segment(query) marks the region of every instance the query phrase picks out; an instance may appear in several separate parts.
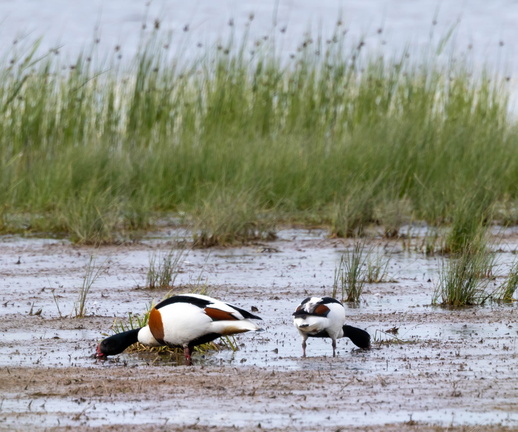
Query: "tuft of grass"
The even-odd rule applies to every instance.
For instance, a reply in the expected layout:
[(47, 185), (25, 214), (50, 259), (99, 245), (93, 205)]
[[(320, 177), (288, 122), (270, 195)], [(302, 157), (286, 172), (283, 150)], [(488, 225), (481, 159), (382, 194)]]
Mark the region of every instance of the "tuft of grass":
[(379, 283), (387, 281), (388, 272), (388, 268), (390, 264), (390, 258), (379, 253), (375, 254), (369, 252), (366, 264), (366, 270), (365, 272), (366, 282), (371, 283)]
[(177, 276), (180, 271), (180, 266), (185, 257), (185, 249), (178, 249), (176, 250), (170, 250), (163, 253), (155, 253), (151, 256), (146, 277), (146, 288), (151, 289), (165, 289), (172, 290)]
[(98, 246), (104, 244), (109, 244), (116, 243), (119, 239), (119, 235), (120, 231), (118, 225), (119, 221), (117, 208), (117, 204), (104, 195), (91, 195), (67, 201), (60, 210), (59, 217), (61, 221), (62, 230), (69, 233), (71, 241), (80, 244), (93, 245)]
[(440, 245), (442, 240), (440, 237), (440, 233), (437, 228), (432, 228), (427, 230), (426, 234), (416, 247), (416, 250), (422, 252), (428, 256), (432, 256), (441, 251)]
[(386, 238), (397, 238), (399, 235), (399, 231), (402, 225), (408, 222), (412, 214), (410, 202), (406, 199), (399, 199), (386, 197), (379, 202), (374, 211), (376, 220), (383, 228), (383, 236)]
[(357, 303), (360, 301), (365, 283), (380, 283), (385, 281), (388, 274), (388, 267), (391, 259), (379, 253), (374, 254), (372, 249), (367, 250), (364, 242), (360, 241), (356, 241), (351, 250), (342, 255), (338, 267), (335, 269), (332, 296), (336, 298), (339, 294), (342, 301)]
[(56, 306), (60, 320), (63, 316), (60, 309), (56, 294), (55, 293), (55, 288), (51, 290), (54, 302)]
[(393, 328), (385, 331), (378, 329), (375, 331), (372, 343), (379, 346), (399, 345), (415, 343), (415, 341), (413, 340), (404, 339), (399, 337), (397, 328)]
[(475, 190), (473, 193), (469, 193), (455, 200), (453, 206), (451, 227), (447, 236), (446, 236), (442, 250), (443, 253), (456, 254), (475, 249), (482, 248), (487, 236), (487, 221), (491, 219), (492, 207), (493, 203), (488, 191)]
[(518, 259), (512, 265), (507, 276), (505, 280), (499, 287), (496, 291), (493, 297), (494, 300), (509, 303), (516, 301), (515, 294), (518, 287)]
[(479, 305), (484, 303), (487, 299), (487, 289), (492, 272), (494, 261), (493, 255), (484, 247), (477, 247), (473, 246), (469, 249), (465, 250), (461, 253), (447, 259), (443, 259), (443, 265), (440, 271), (438, 283), (433, 296), (432, 303), (447, 306), (457, 307), (471, 305)]
[(361, 242), (357, 241), (353, 246), (352, 250), (342, 255), (338, 267), (335, 271), (332, 296), (336, 297), (339, 293), (342, 301), (358, 303), (360, 300), (364, 286), (368, 277), (366, 271), (367, 255), (365, 251), (365, 244)]
[(351, 238), (364, 236), (367, 225), (373, 221), (373, 200), (372, 191), (361, 188), (354, 189), (348, 192), (343, 201), (336, 202), (332, 205), (331, 214), (331, 236), (341, 238)]
[(226, 190), (216, 192), (203, 202), (203, 206), (197, 213), (193, 238), (195, 247), (227, 246), (238, 244), (244, 244), (258, 240), (270, 240), (275, 238), (271, 225), (258, 214), (258, 206), (252, 195), (246, 192), (236, 193)]
[(457, 195), (453, 207), (452, 222), (441, 252), (450, 254), (450, 259), (443, 262), (443, 266), (440, 272), (439, 283), (434, 292), (433, 303), (456, 307), (461, 306), (483, 304), (491, 295), (487, 293), (487, 289), (494, 265), (494, 254), (487, 248), (488, 223), (493, 213), (494, 201), (489, 182), (487, 188), (481, 189), (475, 187), (463, 196)]
[[(89, 261), (85, 267), (85, 273), (81, 287), (79, 290), (78, 300), (75, 304), (75, 318), (84, 318), (86, 314), (87, 300), (88, 295), (93, 285), (98, 278), (106, 271), (109, 264), (110, 263), (106, 262), (97, 266), (95, 257), (91, 254)], [(55, 296), (53, 300), (56, 300)], [(59, 313), (59, 306), (58, 311)]]

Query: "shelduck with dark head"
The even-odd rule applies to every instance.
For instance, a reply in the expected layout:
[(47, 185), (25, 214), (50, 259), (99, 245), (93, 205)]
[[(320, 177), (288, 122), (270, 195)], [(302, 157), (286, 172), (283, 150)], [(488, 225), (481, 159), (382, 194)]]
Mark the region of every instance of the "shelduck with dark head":
[(364, 330), (354, 327), (345, 324), (346, 318), (345, 310), (342, 304), (336, 299), (329, 297), (308, 297), (302, 301), (293, 314), (294, 320), (294, 324), (302, 337), (302, 342), (303, 356), (306, 356), (307, 339), (310, 337), (332, 338), (333, 357), (336, 357), (336, 341), (338, 338), (347, 337), (358, 347), (364, 349), (370, 349), (370, 335)]
[(215, 340), (221, 336), (261, 330), (251, 319), (261, 320), (260, 317), (237, 307), (204, 295), (194, 294), (184, 294), (171, 297), (162, 301), (151, 310), (148, 323), (145, 327), (116, 334), (105, 339), (98, 345), (96, 357), (103, 359), (111, 355), (118, 355), (131, 345), (138, 342), (148, 346), (162, 346), (179, 347), (184, 349), (185, 363), (191, 366), (192, 362), (191, 356), (194, 347)]

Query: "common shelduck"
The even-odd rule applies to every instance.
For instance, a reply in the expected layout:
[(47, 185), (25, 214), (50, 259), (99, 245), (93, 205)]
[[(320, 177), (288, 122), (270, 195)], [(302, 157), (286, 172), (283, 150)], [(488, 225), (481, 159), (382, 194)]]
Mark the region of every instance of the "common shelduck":
[(343, 337), (348, 337), (357, 346), (363, 349), (370, 349), (370, 335), (366, 331), (345, 324), (346, 318), (345, 310), (342, 304), (336, 299), (329, 297), (308, 297), (302, 301), (293, 314), (294, 318), (294, 324), (303, 338), (302, 342), (303, 356), (306, 357), (306, 342), (309, 337), (332, 338), (333, 356), (336, 357), (336, 339)]
[(192, 294), (182, 294), (173, 296), (164, 300), (154, 307), (150, 312), (148, 324), (144, 327), (127, 331), (113, 335), (103, 340), (97, 347), (97, 357), (100, 358), (121, 353), (128, 347), (137, 342), (150, 346), (162, 346), (179, 347), (184, 349), (185, 362), (188, 366), (192, 364), (191, 355), (194, 347), (214, 340), (222, 335), (231, 335), (244, 332), (261, 330), (257, 325), (248, 319), (262, 320), (260, 317), (234, 306), (204, 295)]

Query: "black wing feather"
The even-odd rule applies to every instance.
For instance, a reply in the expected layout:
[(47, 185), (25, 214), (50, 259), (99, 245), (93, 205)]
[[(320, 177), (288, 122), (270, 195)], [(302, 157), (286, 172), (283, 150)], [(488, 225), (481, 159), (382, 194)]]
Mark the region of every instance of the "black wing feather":
[[(188, 303), (197, 306), (202, 309), (210, 305), (215, 303), (212, 301), (200, 298), (194, 296), (184, 295), (177, 295), (166, 299), (162, 301), (154, 308), (159, 309), (165, 306), (175, 303)], [(245, 310), (235, 306), (227, 303), (227, 305), (233, 308), (237, 311), (242, 314), (244, 318), (263, 320), (258, 316), (253, 314)]]

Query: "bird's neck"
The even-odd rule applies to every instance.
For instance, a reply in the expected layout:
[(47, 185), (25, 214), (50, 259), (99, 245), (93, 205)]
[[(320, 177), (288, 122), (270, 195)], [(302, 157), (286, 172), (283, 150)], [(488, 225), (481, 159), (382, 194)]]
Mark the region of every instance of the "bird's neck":
[(133, 344), (137, 342), (138, 342), (138, 336), (140, 329), (141, 328), (136, 328), (138, 329), (134, 329), (119, 333), (111, 337), (116, 337), (121, 345), (121, 347), (124, 346), (123, 350)]

